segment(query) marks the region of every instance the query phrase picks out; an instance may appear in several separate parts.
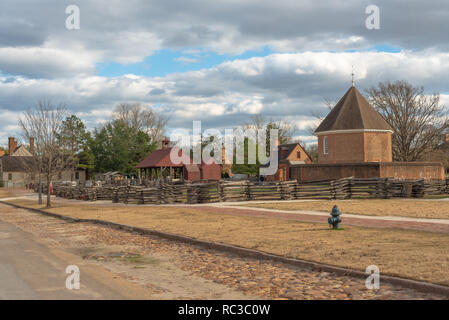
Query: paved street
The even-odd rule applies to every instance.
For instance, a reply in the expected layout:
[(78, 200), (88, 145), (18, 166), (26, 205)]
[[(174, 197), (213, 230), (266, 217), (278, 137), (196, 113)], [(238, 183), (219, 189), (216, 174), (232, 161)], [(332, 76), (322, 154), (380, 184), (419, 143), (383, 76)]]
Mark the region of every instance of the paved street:
[[(93, 264), (88, 264), (77, 256), (64, 251), (47, 247), (31, 234), (23, 231), (11, 224), (0, 220), (0, 299), (116, 299), (145, 297), (146, 293), (141, 287), (127, 282), (101, 267)], [(65, 285), (67, 276), (65, 270), (68, 265), (76, 265), (80, 268), (81, 286), (80, 290), (68, 290)]]

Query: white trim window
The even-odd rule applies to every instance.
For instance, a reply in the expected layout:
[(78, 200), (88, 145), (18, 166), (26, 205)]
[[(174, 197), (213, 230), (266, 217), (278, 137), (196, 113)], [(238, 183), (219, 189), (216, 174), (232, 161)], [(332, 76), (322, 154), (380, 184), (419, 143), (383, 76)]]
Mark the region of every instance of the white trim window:
[(329, 150), (328, 143), (328, 137), (326, 136), (324, 137), (323, 138), (323, 154), (326, 154), (327, 155)]

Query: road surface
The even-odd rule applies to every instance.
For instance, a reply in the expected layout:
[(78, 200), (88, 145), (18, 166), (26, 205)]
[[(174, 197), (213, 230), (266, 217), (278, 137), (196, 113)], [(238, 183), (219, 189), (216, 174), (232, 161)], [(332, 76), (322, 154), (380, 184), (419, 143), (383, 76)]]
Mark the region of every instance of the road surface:
[[(77, 256), (64, 251), (46, 246), (31, 234), (23, 231), (13, 225), (0, 220), (0, 299), (112, 299), (145, 298), (147, 294), (144, 288), (127, 281), (99, 266), (87, 263)], [(66, 280), (69, 275), (65, 272), (68, 265), (77, 265), (80, 271), (80, 290), (74, 289), (70, 290), (66, 288)]]

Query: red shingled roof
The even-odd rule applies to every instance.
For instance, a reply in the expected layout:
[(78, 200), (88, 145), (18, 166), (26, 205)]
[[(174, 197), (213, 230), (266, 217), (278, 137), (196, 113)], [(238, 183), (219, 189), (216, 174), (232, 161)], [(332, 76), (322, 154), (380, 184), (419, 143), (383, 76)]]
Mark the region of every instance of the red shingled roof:
[(183, 167), (183, 163), (191, 163), (190, 156), (183, 155), (183, 159), (182, 163), (178, 164), (174, 164), (170, 159), (170, 155), (172, 148), (163, 148), (153, 152), (138, 164), (135, 168), (161, 167)]

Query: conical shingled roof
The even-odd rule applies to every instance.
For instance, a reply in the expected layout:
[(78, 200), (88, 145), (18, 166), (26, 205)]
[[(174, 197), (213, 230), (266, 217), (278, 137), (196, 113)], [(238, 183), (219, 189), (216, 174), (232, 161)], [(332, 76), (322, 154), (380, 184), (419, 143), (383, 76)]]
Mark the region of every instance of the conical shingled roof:
[(389, 130), (393, 131), (391, 127), (383, 118), (368, 102), (356, 88), (352, 86), (330, 112), (315, 131), (317, 133), (326, 131), (341, 130), (367, 129), (376, 130)]

